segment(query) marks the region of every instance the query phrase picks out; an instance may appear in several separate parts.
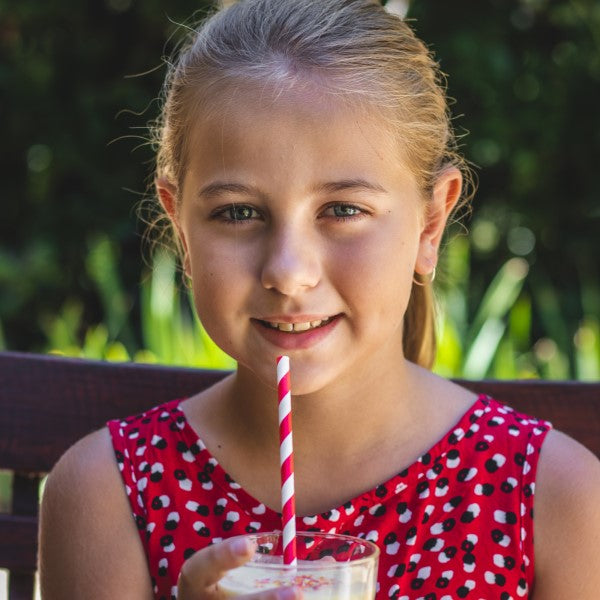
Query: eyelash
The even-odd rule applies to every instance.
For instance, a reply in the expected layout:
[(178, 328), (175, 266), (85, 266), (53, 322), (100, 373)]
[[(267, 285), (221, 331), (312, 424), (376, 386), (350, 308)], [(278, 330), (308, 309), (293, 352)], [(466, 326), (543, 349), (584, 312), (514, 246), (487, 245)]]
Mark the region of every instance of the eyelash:
[[(254, 220), (253, 218), (241, 219), (231, 218), (232, 212), (237, 209), (249, 209), (251, 213), (253, 212), (258, 214), (258, 211), (250, 205), (240, 204), (232, 204), (218, 209), (209, 216), (226, 224), (236, 226)], [(343, 216), (333, 216), (337, 223), (347, 223), (350, 221), (355, 221), (363, 218), (368, 215), (366, 211), (352, 204), (340, 203), (335, 203), (325, 207), (325, 210), (338, 208), (351, 209), (357, 211), (355, 214)]]

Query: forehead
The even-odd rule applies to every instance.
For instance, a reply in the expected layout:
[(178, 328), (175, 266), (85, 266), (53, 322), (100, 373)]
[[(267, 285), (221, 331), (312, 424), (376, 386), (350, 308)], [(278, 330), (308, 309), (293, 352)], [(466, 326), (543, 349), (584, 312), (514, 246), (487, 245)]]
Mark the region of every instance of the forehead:
[(187, 162), (188, 169), (207, 174), (221, 171), (220, 175), (227, 176), (232, 169), (256, 173), (263, 169), (279, 169), (289, 174), (291, 170), (299, 176), (361, 176), (410, 177), (399, 137), (381, 111), (365, 103), (350, 102), (331, 92), (321, 90), (315, 85), (279, 87), (260, 84), (239, 84), (228, 88), (212, 98), (210, 111), (202, 111), (191, 125)]

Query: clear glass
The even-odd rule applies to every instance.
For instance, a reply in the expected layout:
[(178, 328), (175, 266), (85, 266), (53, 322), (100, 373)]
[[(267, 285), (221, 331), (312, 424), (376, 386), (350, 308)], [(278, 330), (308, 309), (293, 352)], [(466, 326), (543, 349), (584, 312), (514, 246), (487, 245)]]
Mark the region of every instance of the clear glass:
[(297, 549), (298, 563), (296, 567), (283, 565), (281, 532), (251, 534), (246, 536), (256, 544), (257, 550), (251, 561), (242, 566), (228, 572), (219, 583), (219, 587), (226, 597), (235, 597), (240, 595), (272, 589), (283, 586), (295, 586), (301, 588), (304, 599), (371, 600), (375, 597), (379, 551), (376, 545), (363, 539), (343, 535), (312, 532), (297, 532)]

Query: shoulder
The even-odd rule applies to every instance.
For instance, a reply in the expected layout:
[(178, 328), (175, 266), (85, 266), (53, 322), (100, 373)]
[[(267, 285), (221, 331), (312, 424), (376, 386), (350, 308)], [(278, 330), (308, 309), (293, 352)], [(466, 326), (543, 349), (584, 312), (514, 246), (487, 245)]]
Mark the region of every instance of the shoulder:
[(600, 587), (600, 500), (600, 462), (594, 454), (564, 433), (554, 430), (548, 433), (542, 447), (536, 476), (534, 529), (536, 582), (534, 598), (541, 600), (576, 597), (582, 600), (597, 598), (597, 592)]
[(40, 518), (40, 580), (44, 598), (81, 597), (108, 598), (118, 596), (124, 589), (132, 593), (131, 597), (148, 598), (152, 595), (143, 551), (120, 476), (108, 430), (103, 429), (85, 437), (69, 449), (60, 459), (48, 477), (43, 494)]

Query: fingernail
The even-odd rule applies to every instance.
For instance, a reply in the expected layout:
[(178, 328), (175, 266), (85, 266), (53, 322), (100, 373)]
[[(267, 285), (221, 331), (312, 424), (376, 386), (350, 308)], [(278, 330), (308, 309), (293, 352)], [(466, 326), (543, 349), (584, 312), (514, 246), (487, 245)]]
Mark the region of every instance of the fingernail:
[(232, 551), (235, 555), (242, 556), (247, 555), (250, 551), (250, 546), (246, 538), (241, 537), (232, 541), (231, 546)]
[(280, 590), (278, 594), (278, 598), (281, 600), (294, 600), (297, 596), (296, 592), (296, 588), (286, 588), (281, 590)]

